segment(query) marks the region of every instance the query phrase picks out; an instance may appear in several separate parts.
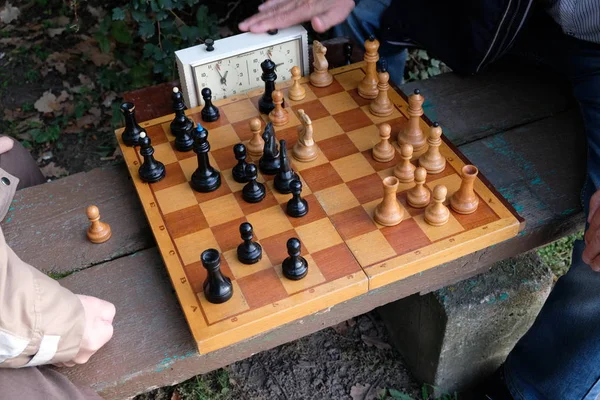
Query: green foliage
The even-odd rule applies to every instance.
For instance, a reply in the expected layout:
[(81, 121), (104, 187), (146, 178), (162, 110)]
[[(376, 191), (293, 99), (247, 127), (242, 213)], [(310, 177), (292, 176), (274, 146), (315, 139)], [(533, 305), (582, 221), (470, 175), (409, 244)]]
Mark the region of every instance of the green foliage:
[(387, 389), (387, 395), (390, 397), (384, 397), (384, 399), (403, 400), (458, 400), (458, 394), (454, 393), (455, 394), (442, 393), (439, 397), (434, 397), (433, 390), (438, 388), (431, 385), (424, 384), (421, 388), (421, 398), (416, 398), (395, 389)]
[(574, 241), (583, 238), (583, 231), (567, 236), (547, 245), (547, 246), (538, 249), (537, 252), (542, 259), (550, 268), (557, 277), (564, 275), (568, 270), (571, 264), (571, 255)]
[(232, 399), (231, 390), (228, 371), (224, 369), (221, 369), (205, 375), (199, 375), (181, 384), (177, 389), (183, 400), (227, 400)]

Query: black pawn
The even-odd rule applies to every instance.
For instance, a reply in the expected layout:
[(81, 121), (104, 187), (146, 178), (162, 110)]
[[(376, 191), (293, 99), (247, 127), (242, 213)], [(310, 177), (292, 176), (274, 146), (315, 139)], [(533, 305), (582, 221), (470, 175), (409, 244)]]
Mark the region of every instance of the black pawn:
[(142, 164), (139, 169), (139, 175), (142, 181), (150, 183), (158, 182), (166, 176), (166, 170), (164, 164), (156, 160), (153, 155), (154, 151), (153, 147), (152, 147), (150, 138), (147, 136), (146, 132), (142, 130), (140, 134), (139, 145), (141, 146), (140, 153), (144, 159)]
[(131, 147), (139, 145), (140, 134), (143, 130), (138, 124), (135, 117), (135, 104), (128, 102), (121, 104), (120, 109), (124, 117), (125, 121), (125, 128), (122, 134), (122, 139), (125, 145)]
[(261, 68), (263, 72), (261, 78), (265, 83), (265, 90), (263, 95), (259, 100), (259, 111), (264, 114), (269, 114), (275, 107), (274, 102), (273, 104), (272, 94), (275, 89), (275, 81), (277, 77), (276, 72), (275, 74), (276, 64), (272, 60), (268, 59), (261, 63)]
[(235, 145), (233, 149), (234, 155), (238, 163), (233, 167), (232, 172), (233, 177), (236, 182), (241, 183), (245, 183), (249, 181), (246, 175), (246, 166), (248, 165), (246, 161), (246, 148), (244, 144), (239, 143)]
[(288, 201), (286, 209), (287, 214), (291, 217), (298, 218), (308, 214), (309, 208), (307, 201), (301, 197), (302, 185), (301, 180), (292, 180), (289, 185), (291, 191), (293, 195), (292, 199)]
[(201, 92), (205, 105), (201, 112), (201, 117), (203, 121), (208, 122), (213, 122), (218, 120), (220, 115), (217, 107), (213, 105), (212, 100), (212, 94), (211, 89), (207, 88), (203, 88)]
[(215, 249), (210, 248), (202, 252), (201, 257), (202, 266), (207, 270), (207, 277), (203, 285), (203, 290), (206, 298), (209, 302), (217, 304), (224, 303), (232, 297), (233, 293), (233, 287), (230, 278), (223, 275), (220, 269), (221, 264), (219, 252)]
[(263, 154), (259, 160), (259, 168), (262, 173), (268, 175), (274, 175), (280, 170), (280, 164), (279, 152), (272, 123), (272, 122), (268, 122), (262, 135), (264, 142), (264, 147)]
[(175, 148), (181, 152), (186, 152), (192, 150), (194, 142), (192, 136), (194, 125), (193, 121), (185, 115), (185, 110), (186, 108), (182, 94), (177, 87), (174, 87), (172, 93), (173, 109), (175, 112), (175, 117), (170, 125), (171, 132), (175, 137)]
[(196, 191), (201, 192), (211, 192), (220, 187), (221, 183), (220, 173), (210, 165), (208, 154), (210, 150), (210, 145), (207, 139), (208, 135), (208, 131), (199, 126), (196, 132), (195, 137), (194, 151), (197, 155), (198, 167), (192, 175), (190, 183), (191, 187)]
[(290, 184), (291, 181), (299, 179), (297, 174), (291, 169), (287, 155), (286, 142), (285, 140), (280, 140), (280, 166), (279, 170), (276, 174), (274, 180), (274, 186), (276, 190), (280, 193), (285, 194), (291, 193)]
[(253, 226), (249, 223), (245, 222), (240, 225), (239, 229), (241, 237), (244, 242), (237, 247), (237, 251), (238, 259), (241, 263), (246, 264), (254, 264), (261, 260), (262, 256), (262, 247), (256, 242), (252, 240), (254, 236), (253, 233)]
[(256, 181), (257, 177), (257, 167), (253, 164), (248, 164), (246, 167), (246, 175), (249, 182), (242, 188), (242, 196), (243, 200), (249, 203), (255, 203), (259, 202), (264, 199), (266, 195), (266, 191), (265, 186), (261, 183)]
[(346, 65), (350, 65), (352, 63), (353, 45), (351, 42), (349, 42), (344, 45), (344, 49), (345, 63)]
[(289, 257), (288, 257), (283, 261), (282, 268), (283, 275), (288, 279), (293, 280), (299, 280), (305, 277), (308, 272), (308, 264), (305, 258), (301, 256), (301, 244), (298, 238), (290, 238), (287, 242), (287, 249)]

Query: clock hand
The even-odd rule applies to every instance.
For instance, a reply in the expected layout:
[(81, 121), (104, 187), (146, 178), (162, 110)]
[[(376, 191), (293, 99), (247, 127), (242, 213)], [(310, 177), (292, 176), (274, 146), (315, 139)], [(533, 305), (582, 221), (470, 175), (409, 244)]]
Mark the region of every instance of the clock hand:
[(227, 78), (228, 71), (227, 70), (221, 80), (221, 83), (225, 85), (227, 84), (226, 78)]
[(220, 72), (220, 69), (218, 65), (217, 66), (215, 69), (218, 73), (220, 77), (220, 80), (221, 84), (226, 84), (226, 82), (224, 82), (224, 79)]

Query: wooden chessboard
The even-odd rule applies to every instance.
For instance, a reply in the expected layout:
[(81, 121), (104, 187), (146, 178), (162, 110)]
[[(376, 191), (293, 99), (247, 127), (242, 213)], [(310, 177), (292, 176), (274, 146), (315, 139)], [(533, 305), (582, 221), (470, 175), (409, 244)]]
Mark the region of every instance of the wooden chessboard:
[[(141, 123), (151, 137), (156, 159), (166, 164), (167, 176), (156, 184), (142, 183), (137, 172), (142, 159), (135, 150), (122, 144), (121, 129), (115, 133), (200, 353), (205, 353), (227, 346), (388, 284), (497, 243), (517, 235), (522, 220), (480, 173), (474, 186), (481, 203), (473, 215), (451, 214), (449, 222), (439, 228), (425, 223), (422, 211), (406, 205), (406, 192), (413, 184), (400, 184), (398, 197), (405, 210), (405, 220), (395, 227), (384, 227), (373, 222), (373, 210), (383, 197), (382, 179), (390, 175), (399, 158), (399, 148), (395, 159), (387, 163), (377, 163), (371, 156), (371, 147), (379, 141), (377, 125), (387, 121), (392, 127), (392, 137), (407, 124), (407, 103), (400, 91), (390, 90), (389, 95), (396, 108), (390, 117), (380, 118), (369, 114), (367, 101), (358, 95), (357, 86), (364, 75), (364, 62), (332, 70), (334, 82), (323, 89), (311, 86), (306, 78), (301, 79), (307, 94), (302, 101), (289, 101), (286, 88), (292, 83), (278, 83), (278, 89), (283, 89), (290, 120), (286, 126), (275, 128), (277, 139), (285, 139), (290, 150), (296, 140), (300, 122), (295, 112), (302, 108), (312, 120), (320, 155), (313, 162), (301, 163), (290, 158), (304, 185), (303, 196), (309, 203), (310, 214), (298, 219), (288, 217), (283, 210), (290, 195), (282, 195), (273, 190), (273, 177), (259, 174), (259, 181), (266, 183), (268, 196), (256, 205), (244, 202), (241, 197), (242, 185), (232, 180), (231, 169), (236, 163), (232, 149), (235, 144), (250, 140), (249, 119), (259, 116), (258, 102), (262, 89), (216, 102), (222, 116), (214, 123), (200, 123), (209, 131), (210, 163), (222, 173), (222, 186), (213, 193), (195, 193), (187, 183), (198, 164), (194, 152), (176, 152), (169, 127), (173, 114)], [(222, 271), (234, 282), (233, 298), (224, 304), (212, 304), (206, 301), (201, 289), (206, 273), (200, 262), (201, 251), (213, 247), (222, 253)], [(460, 185), (459, 170), (469, 161), (444, 138), (441, 151), (448, 161), (443, 173), (428, 176), (426, 185), (431, 189), (438, 184), (447, 185), (449, 197)], [(282, 277), (281, 262), (287, 256), (285, 242), (291, 237), (298, 237), (302, 243), (302, 253), (309, 263), (309, 274), (302, 280), (293, 282)], [(254, 266), (244, 265), (237, 261), (235, 249), (240, 242), (239, 225), (245, 221), (250, 222), (263, 249), (263, 260)], [(195, 122), (201, 121), (199, 107), (186, 112)], [(423, 117), (422, 127), (427, 133), (429, 121)]]

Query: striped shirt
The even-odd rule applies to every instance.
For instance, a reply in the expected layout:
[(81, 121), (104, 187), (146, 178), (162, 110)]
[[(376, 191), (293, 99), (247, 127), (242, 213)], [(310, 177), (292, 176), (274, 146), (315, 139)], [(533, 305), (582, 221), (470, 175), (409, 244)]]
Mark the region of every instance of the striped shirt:
[(562, 28), (566, 34), (585, 41), (600, 43), (600, 1), (596, 0), (550, 0), (548, 6), (547, 11), (552, 17)]

